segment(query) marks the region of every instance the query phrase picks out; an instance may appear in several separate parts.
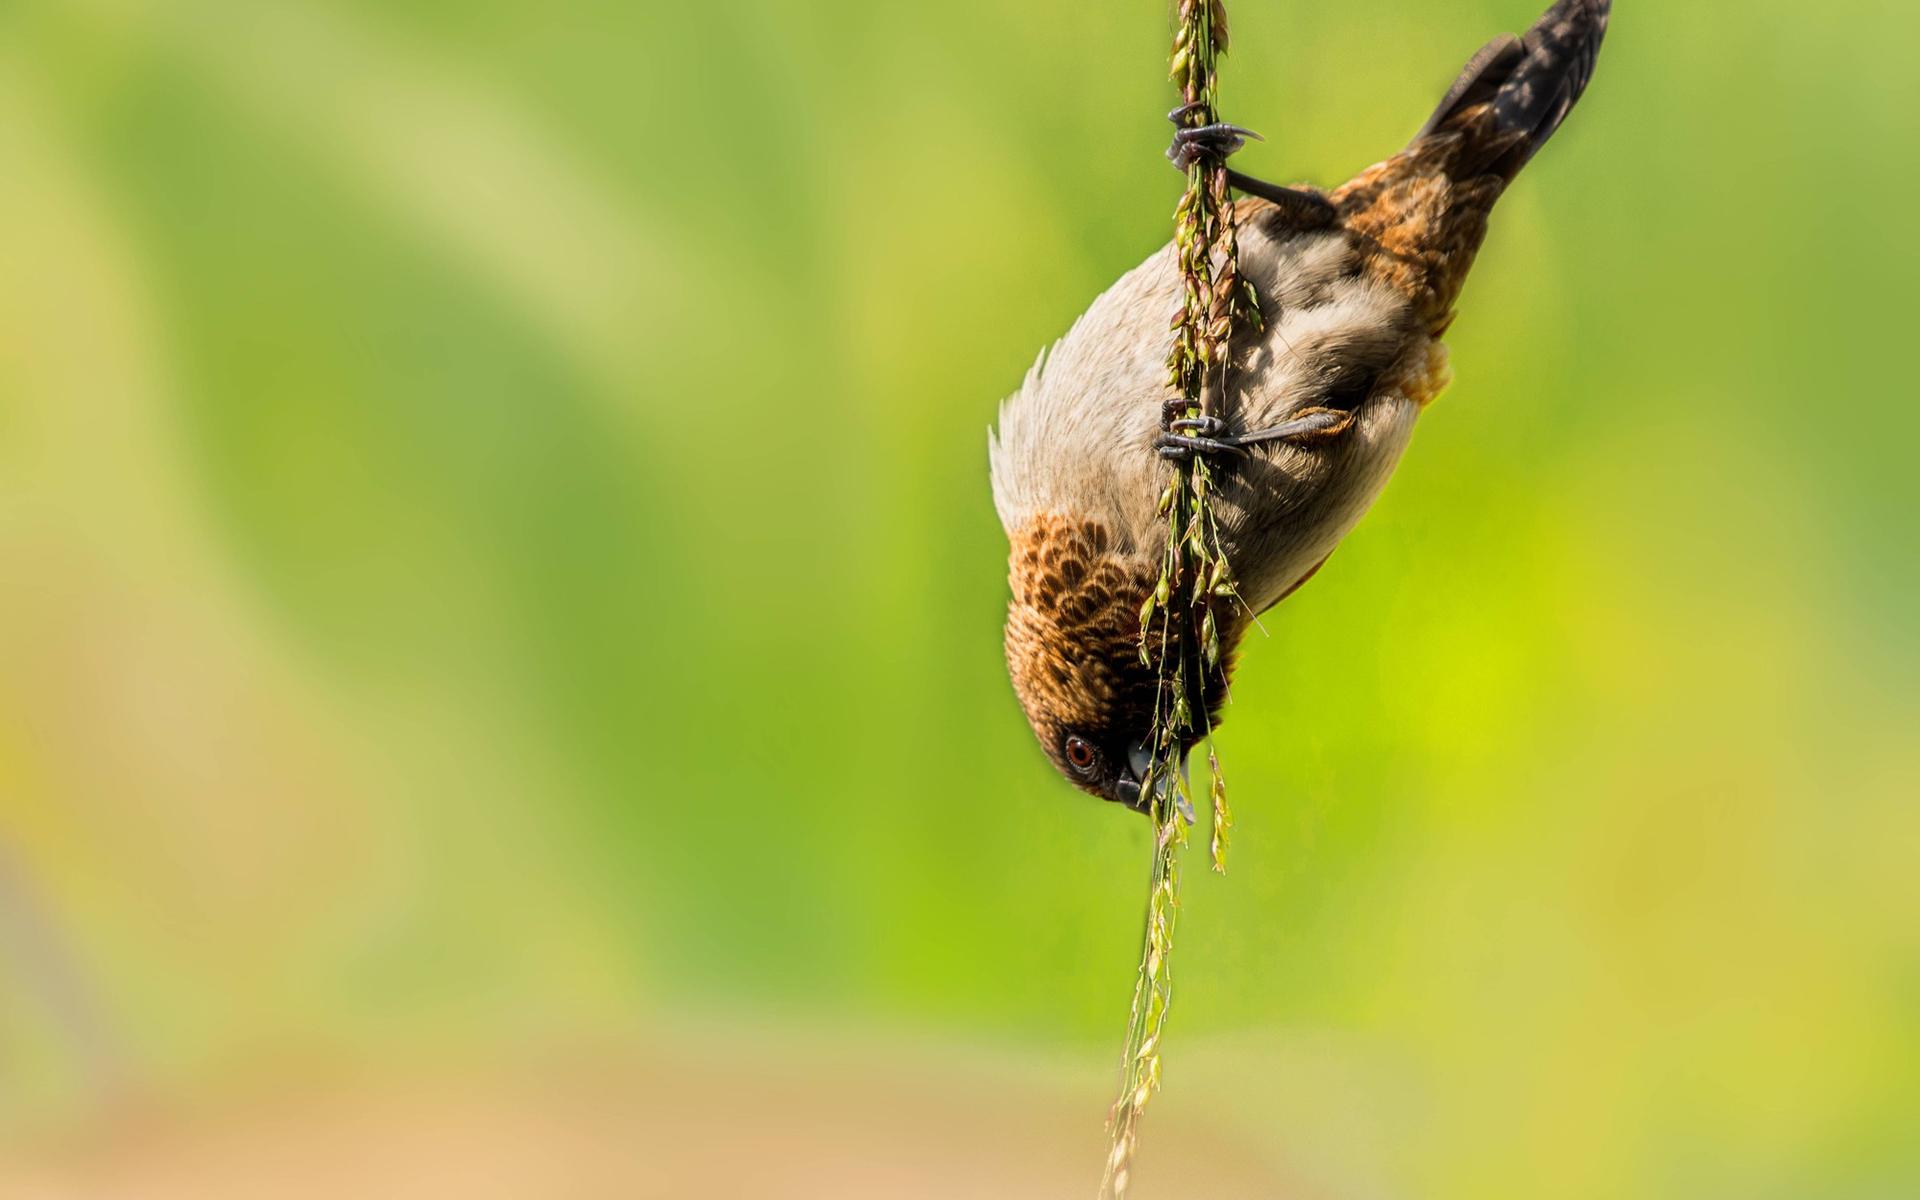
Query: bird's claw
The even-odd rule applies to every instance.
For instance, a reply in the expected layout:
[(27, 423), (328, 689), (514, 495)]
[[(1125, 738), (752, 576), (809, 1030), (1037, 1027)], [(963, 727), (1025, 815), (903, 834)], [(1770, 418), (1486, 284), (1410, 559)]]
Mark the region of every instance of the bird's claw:
[(1169, 114), (1169, 120), (1180, 126), (1167, 152), (1168, 159), (1179, 169), (1185, 171), (1203, 159), (1221, 162), (1242, 148), (1248, 140), (1265, 140), (1260, 134), (1244, 127), (1227, 123), (1215, 122), (1189, 128), (1182, 123), (1196, 113), (1207, 111), (1208, 106), (1203, 103), (1182, 106)]
[(1208, 416), (1170, 420), (1155, 444), (1161, 457), (1174, 461), (1187, 461), (1197, 454), (1246, 456), (1250, 447), (1273, 443), (1308, 445), (1342, 434), (1354, 425), (1355, 412), (1330, 409), (1315, 409), (1275, 427), (1232, 434), (1226, 433), (1226, 425), (1219, 418)]
[[(1247, 140), (1266, 140), (1256, 132), (1237, 125), (1210, 122), (1188, 129), (1184, 122), (1200, 113), (1203, 121), (1212, 115), (1210, 106), (1204, 103), (1182, 105), (1168, 114), (1169, 120), (1179, 127), (1167, 152), (1168, 159), (1184, 173), (1203, 160), (1221, 163), (1244, 146)], [(1268, 200), (1303, 228), (1319, 228), (1333, 222), (1337, 212), (1324, 196), (1311, 191), (1280, 186), (1228, 169), (1226, 174), (1229, 186), (1249, 195)]]
[(1227, 434), (1227, 423), (1219, 417), (1210, 415), (1185, 416), (1191, 402), (1176, 396), (1166, 404), (1163, 416), (1163, 432), (1155, 444), (1160, 456), (1171, 461), (1188, 461), (1197, 454), (1215, 455), (1244, 453)]
[(1246, 451), (1232, 440), (1215, 436), (1195, 436), (1173, 432), (1162, 433), (1155, 443), (1156, 449), (1161, 457), (1170, 461), (1185, 462), (1200, 454), (1215, 456), (1228, 454), (1243, 456)]
[(1204, 438), (1219, 438), (1225, 431), (1227, 427), (1225, 420), (1215, 416), (1203, 415), (1198, 417), (1173, 419), (1167, 424), (1168, 432), (1196, 434)]

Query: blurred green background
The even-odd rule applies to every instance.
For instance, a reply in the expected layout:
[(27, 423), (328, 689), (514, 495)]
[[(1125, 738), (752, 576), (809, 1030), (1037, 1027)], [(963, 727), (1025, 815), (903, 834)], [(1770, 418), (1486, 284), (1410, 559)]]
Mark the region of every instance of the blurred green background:
[[(1091, 1194), (1139, 933), (1147, 828), (1059, 783), (1030, 740), (999, 657), (1005, 550), (986, 486), (985, 428), (1038, 349), (1166, 236), (1179, 179), (1165, 164), (1164, 5), (428, 0), (5, 0), (0, 21), (0, 1119), (16, 1149), (106, 1126), (129, 1094), (170, 1105), (291, 1088), (306, 1063), (397, 1079), (583, 1046), (766, 1059), (891, 1045), (938, 1092), (949, 1057), (990, 1058), (1059, 1100)], [(1621, 3), (1589, 98), (1504, 202), (1451, 340), (1457, 376), (1377, 510), (1248, 652), (1222, 743), (1240, 818), (1228, 877), (1189, 876), (1168, 1078), (1144, 1168), (1189, 1120), (1243, 1146), (1295, 1195), (1889, 1197), (1920, 1191), (1920, 716), (1913, 336), (1920, 12), (1880, 1)], [(1530, 23), (1543, 0), (1237, 2), (1225, 111), (1268, 135), (1243, 168), (1330, 185), (1397, 148), (1485, 37)]]

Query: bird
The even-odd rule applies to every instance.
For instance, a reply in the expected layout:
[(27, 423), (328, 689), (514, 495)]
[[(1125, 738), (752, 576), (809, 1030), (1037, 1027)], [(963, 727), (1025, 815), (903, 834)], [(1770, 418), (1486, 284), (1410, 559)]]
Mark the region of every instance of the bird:
[[(1275, 186), (1232, 171), (1241, 275), (1256, 288), (1261, 320), (1235, 334), (1210, 418), (1163, 428), (1169, 318), (1180, 309), (1182, 285), (1174, 246), (1164, 247), (1106, 291), (1036, 363), (1001, 408), (988, 440), (992, 493), (1010, 547), (1005, 653), (1012, 686), (1043, 751), (1066, 780), (1096, 797), (1148, 813), (1157, 676), (1141, 655), (1142, 605), (1156, 588), (1168, 531), (1158, 503), (1181, 456), (1208, 455), (1220, 540), (1242, 603), (1218, 632), (1226, 651), (1200, 697), (1206, 729), (1218, 724), (1238, 644), (1254, 618), (1312, 579), (1376, 499), (1404, 454), (1418, 418), (1452, 379), (1444, 339), (1496, 202), (1563, 122), (1590, 83), (1610, 16), (1611, 0), (1557, 0), (1525, 34), (1496, 37), (1473, 56), (1405, 148), (1332, 190)], [(1255, 135), (1235, 125), (1211, 124), (1179, 131), (1168, 154), (1182, 168), (1204, 155), (1227, 156)]]

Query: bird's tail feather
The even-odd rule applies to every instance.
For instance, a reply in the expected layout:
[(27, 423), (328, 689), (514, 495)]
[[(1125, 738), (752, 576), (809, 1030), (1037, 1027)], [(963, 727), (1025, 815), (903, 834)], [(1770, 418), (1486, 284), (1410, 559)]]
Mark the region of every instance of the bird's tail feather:
[(1612, 0), (1558, 0), (1525, 35), (1496, 38), (1471, 59), (1427, 123), (1403, 152), (1362, 172), (1329, 196), (1350, 236), (1373, 249), (1372, 270), (1394, 288), (1414, 298), (1416, 317), (1437, 335), (1451, 320), (1452, 309), (1485, 235), (1491, 211), (1515, 176), (1559, 127), (1590, 81), (1608, 22)]
[(1414, 140), (1416, 144), (1431, 136), (1456, 132), (1467, 135), (1460, 140), (1455, 177), (1492, 174), (1511, 180), (1557, 130), (1590, 82), (1609, 20), (1612, 0), (1558, 0), (1524, 36), (1502, 35), (1473, 56)]

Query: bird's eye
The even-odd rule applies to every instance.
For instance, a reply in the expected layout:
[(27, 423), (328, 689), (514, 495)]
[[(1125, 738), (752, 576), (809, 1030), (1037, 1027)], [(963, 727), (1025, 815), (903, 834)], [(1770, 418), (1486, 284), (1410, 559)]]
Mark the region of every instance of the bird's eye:
[(1077, 736), (1070, 736), (1065, 742), (1065, 755), (1069, 763), (1075, 770), (1083, 775), (1090, 775), (1098, 760), (1097, 753), (1090, 743)]

